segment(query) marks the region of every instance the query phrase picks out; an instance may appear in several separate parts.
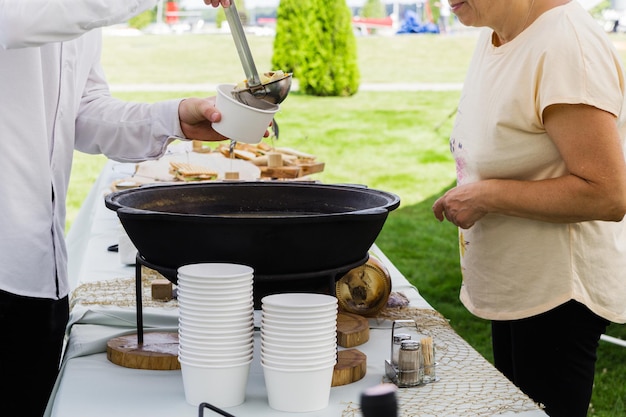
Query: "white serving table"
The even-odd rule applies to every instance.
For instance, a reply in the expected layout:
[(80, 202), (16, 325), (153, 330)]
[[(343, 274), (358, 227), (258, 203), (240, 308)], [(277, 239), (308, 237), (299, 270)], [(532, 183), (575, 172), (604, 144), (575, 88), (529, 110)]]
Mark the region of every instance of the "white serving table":
[[(75, 296), (84, 286), (134, 281), (135, 266), (121, 264), (119, 253), (107, 251), (108, 246), (118, 243), (122, 228), (114, 212), (104, 206), (103, 198), (114, 180), (128, 177), (134, 170), (134, 165), (108, 162), (86, 200), (68, 236), (70, 272), (74, 293), (67, 344), (61, 370), (46, 415), (58, 417), (100, 417), (120, 416), (181, 417), (198, 415), (198, 408), (185, 402), (180, 370), (162, 371), (125, 368), (107, 361), (106, 344), (111, 338), (136, 332), (136, 307), (113, 301), (100, 304), (89, 303), (83, 290), (82, 296)], [(432, 329), (437, 355), (439, 381), (417, 388), (401, 389), (398, 394), (402, 416), (493, 416), (546, 417), (545, 413), (522, 393), (453, 331), (383, 253), (374, 245), (371, 252), (387, 266), (392, 277), (393, 291), (403, 293), (410, 301), (409, 309), (415, 317), (436, 323)], [(384, 382), (384, 362), (390, 355), (391, 319), (370, 319), (370, 340), (356, 348), (367, 355), (367, 372), (364, 378), (352, 384), (332, 388), (328, 408), (316, 412), (301, 414), (313, 416), (361, 416), (358, 406), (360, 393), (366, 388)], [(255, 351), (244, 404), (224, 410), (238, 417), (282, 416), (289, 414), (271, 409), (268, 404), (262, 369), (259, 362), (260, 333), (255, 331)], [(178, 314), (175, 303), (143, 306), (143, 326), (145, 331), (177, 331)], [(204, 415), (217, 415), (206, 408)], [(129, 294), (120, 294), (121, 301)]]

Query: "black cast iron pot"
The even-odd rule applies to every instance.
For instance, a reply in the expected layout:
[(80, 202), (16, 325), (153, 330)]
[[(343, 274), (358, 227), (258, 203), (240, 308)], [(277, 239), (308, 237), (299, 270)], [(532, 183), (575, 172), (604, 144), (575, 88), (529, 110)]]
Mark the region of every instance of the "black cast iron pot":
[[(381, 231), (389, 212), (397, 208), (400, 203), (399, 197), (391, 193), (359, 186), (296, 182), (206, 182), (180, 185), (154, 185), (125, 190), (109, 194), (105, 200), (106, 207), (116, 211), (124, 228), (140, 254), (149, 263), (173, 270), (185, 264), (207, 262), (224, 262), (245, 264), (254, 268), (256, 276), (287, 276), (334, 269), (367, 261), (369, 249)], [(166, 275), (169, 280), (176, 283), (176, 277)]]

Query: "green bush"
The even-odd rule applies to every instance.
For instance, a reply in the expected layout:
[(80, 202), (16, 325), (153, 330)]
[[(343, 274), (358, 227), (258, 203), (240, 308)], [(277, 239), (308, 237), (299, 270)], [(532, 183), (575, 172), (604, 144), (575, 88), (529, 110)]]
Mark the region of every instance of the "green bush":
[(308, 11), (311, 7), (311, 0), (282, 0), (277, 9), (276, 33), (274, 39), (272, 61), (272, 68), (276, 70), (281, 70), (292, 73), (297, 78), (298, 64), (302, 62), (304, 56), (302, 46), (306, 44), (306, 32), (308, 23)]
[(352, 28), (352, 14), (344, 0), (325, 1), (321, 0), (281, 0), (277, 13), (277, 25), (272, 64), (275, 69), (281, 69), (288, 72), (293, 72), (293, 76), (298, 79), (300, 90), (306, 94), (318, 96), (351, 96), (358, 91), (360, 76), (357, 60), (356, 42)]

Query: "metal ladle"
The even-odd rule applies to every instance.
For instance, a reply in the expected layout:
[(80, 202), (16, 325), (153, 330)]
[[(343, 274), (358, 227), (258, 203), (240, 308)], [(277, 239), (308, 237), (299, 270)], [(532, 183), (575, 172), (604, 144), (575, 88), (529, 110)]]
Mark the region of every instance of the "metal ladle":
[(291, 85), (292, 78), (291, 74), (286, 74), (283, 78), (264, 84), (261, 81), (254, 62), (241, 21), (233, 0), (230, 6), (224, 9), (229, 26), (247, 79), (247, 88), (234, 90), (233, 95), (236, 99), (246, 104), (252, 104), (246, 100), (250, 100), (250, 95), (274, 104), (280, 104), (288, 95)]

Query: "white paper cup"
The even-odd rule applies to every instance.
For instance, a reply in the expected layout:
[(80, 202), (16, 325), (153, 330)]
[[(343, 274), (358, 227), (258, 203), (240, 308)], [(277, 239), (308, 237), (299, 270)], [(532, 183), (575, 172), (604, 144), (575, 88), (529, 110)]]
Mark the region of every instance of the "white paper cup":
[(327, 315), (310, 317), (298, 316), (279, 316), (267, 314), (262, 314), (262, 321), (268, 323), (275, 325), (296, 326), (313, 326), (326, 325), (330, 323), (337, 323), (337, 313)]
[(327, 366), (316, 369), (294, 369), (286, 370), (272, 367), (262, 363), (269, 404), (275, 410), (287, 412), (309, 412), (321, 410), (328, 406), (333, 373), (333, 366)]
[(189, 362), (182, 358), (179, 358), (186, 401), (190, 404), (197, 407), (200, 403), (206, 402), (218, 407), (233, 407), (242, 404), (245, 400), (246, 387), (248, 380), (251, 360), (246, 363), (242, 363), (230, 366), (199, 366)]
[(331, 321), (320, 324), (314, 325), (301, 325), (297, 323), (289, 324), (275, 324), (272, 322), (262, 320), (261, 324), (261, 328), (267, 330), (272, 330), (280, 332), (291, 332), (295, 335), (302, 335), (313, 334), (326, 331), (336, 331), (337, 328), (336, 321)]
[(253, 292), (253, 286), (250, 285), (245, 287), (234, 290), (226, 290), (222, 291), (209, 289), (205, 290), (193, 290), (179, 287), (178, 292), (178, 296), (186, 299), (192, 301), (206, 302), (207, 301), (216, 301), (218, 302), (227, 300), (231, 301), (246, 297), (244, 296), (252, 296)]
[(329, 310), (337, 307), (337, 297), (323, 294), (311, 293), (281, 293), (263, 297), (262, 302), (263, 306), (268, 307), (273, 307), (281, 311), (304, 310), (310, 311), (321, 310)]
[(231, 337), (247, 336), (254, 333), (254, 323), (237, 326), (235, 325), (227, 327), (213, 327), (210, 323), (190, 322), (184, 321), (181, 317), (178, 320), (178, 331), (183, 333), (187, 332), (190, 333), (203, 334), (207, 336), (213, 336), (217, 339), (227, 339)]
[(279, 111), (279, 105), (270, 103), (264, 100), (249, 97), (253, 105), (247, 105), (235, 99), (232, 94), (235, 85), (231, 84), (222, 84), (217, 86), (216, 108), (221, 112), (222, 116), (220, 122), (213, 123), (212, 126), (215, 131), (232, 140), (247, 143), (260, 143), (274, 116)]
[(300, 333), (298, 335), (294, 335), (294, 333), (286, 330), (284, 331), (276, 331), (272, 329), (261, 328), (261, 337), (272, 337), (275, 341), (285, 340), (285, 341), (294, 339), (296, 337), (300, 338), (307, 341), (314, 342), (326, 341), (330, 340), (334, 337), (336, 337), (336, 330), (331, 329), (318, 332)]
[(273, 355), (280, 357), (281, 356), (295, 358), (304, 358), (322, 355), (327, 355), (327, 357), (336, 357), (337, 348), (335, 344), (329, 344), (321, 348), (307, 348), (309, 349), (301, 348), (286, 348), (285, 346), (268, 344), (262, 341), (261, 346), (261, 353)]
[(190, 264), (179, 267), (177, 271), (179, 276), (206, 279), (216, 278), (233, 279), (239, 277), (247, 277), (252, 275), (254, 271), (252, 267), (245, 265), (230, 263), (197, 263), (195, 264)]
[(226, 333), (235, 332), (244, 333), (254, 329), (254, 322), (251, 316), (249, 320), (235, 320), (231, 322), (212, 320), (210, 318), (202, 319), (184, 318), (179, 316), (179, 327), (185, 328), (189, 325), (191, 329), (196, 328), (199, 332), (206, 331), (221, 331)]
[(179, 310), (179, 317), (184, 317), (199, 319), (209, 317), (216, 321), (227, 321), (231, 322), (236, 320), (243, 321), (253, 318), (253, 309), (243, 309), (240, 311), (226, 312), (222, 312), (218, 310), (207, 310), (209, 311), (192, 309), (187, 309), (183, 311)]
[(211, 362), (215, 362), (216, 364), (223, 363), (227, 361), (236, 361), (243, 362), (241, 361), (252, 359), (253, 353), (253, 346), (248, 346), (246, 350), (238, 351), (215, 351), (210, 348), (200, 347), (196, 348), (182, 344), (179, 347), (179, 354), (186, 356), (189, 359), (194, 359), (200, 361)]
[(303, 370), (307, 370), (316, 369), (322, 367), (334, 367), (336, 363), (336, 359), (330, 359), (315, 361), (316, 362), (290, 361), (269, 359), (261, 356), (261, 363), (267, 366), (270, 366), (277, 369), (288, 370), (292, 370), (296, 369)]
[(218, 353), (232, 353), (238, 355), (244, 353), (250, 353), (253, 348), (253, 339), (252, 337), (246, 340), (225, 343), (221, 341), (215, 341), (208, 339), (198, 339), (191, 336), (185, 336), (181, 334), (179, 337), (179, 347), (186, 349), (197, 351), (202, 351)]
[(305, 366), (309, 366), (317, 364), (320, 365), (326, 364), (332, 361), (336, 361), (336, 352), (328, 353), (324, 353), (316, 355), (310, 354), (311, 355), (296, 356), (278, 355), (274, 355), (268, 352), (261, 352), (261, 358), (265, 361), (271, 361), (285, 367)]
[(219, 292), (240, 291), (246, 288), (253, 288), (253, 280), (249, 280), (240, 282), (224, 284), (200, 284), (185, 282), (178, 280), (178, 289), (184, 291), (191, 293), (204, 292), (211, 292), (215, 291)]
[(297, 338), (286, 339), (276, 338), (266, 335), (262, 335), (262, 345), (282, 347), (286, 349), (300, 350), (300, 349), (304, 350), (320, 348), (321, 349), (331, 346), (336, 346), (337, 339), (336, 335), (317, 341), (313, 341)]

